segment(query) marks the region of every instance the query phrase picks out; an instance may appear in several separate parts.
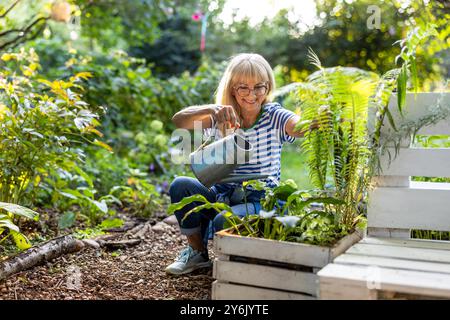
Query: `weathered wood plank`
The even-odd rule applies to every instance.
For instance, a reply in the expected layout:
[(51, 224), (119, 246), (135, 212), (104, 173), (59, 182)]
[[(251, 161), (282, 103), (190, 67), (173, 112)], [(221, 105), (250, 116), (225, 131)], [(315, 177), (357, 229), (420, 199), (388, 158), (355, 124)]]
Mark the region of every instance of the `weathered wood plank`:
[(373, 300), (377, 299), (377, 290), (372, 290), (368, 289), (366, 285), (361, 285), (361, 283), (357, 283), (355, 284), (348, 281), (338, 281), (334, 278), (330, 279), (324, 277), (320, 277), (319, 295), (319, 299), (324, 300)]
[(259, 238), (242, 237), (230, 234), (225, 229), (215, 234), (214, 244), (215, 252), (220, 255), (225, 255), (247, 257), (300, 265), (312, 267), (321, 268), (333, 260), (334, 257), (348, 249), (351, 245), (361, 239), (361, 232), (348, 235), (342, 239), (334, 246), (328, 247), (281, 241), (277, 241)]
[[(450, 274), (417, 271), (393, 269), (382, 267), (348, 265), (332, 263), (328, 265), (319, 272), (320, 283), (332, 283), (337, 286), (340, 283), (364, 287), (380, 290), (439, 297), (450, 298)], [(341, 290), (342, 299), (346, 299), (348, 293), (347, 290)], [(320, 293), (321, 298), (324, 293), (321, 288)]]
[(447, 184), (431, 183), (415, 183), (409, 188), (392, 188), (386, 187), (380, 188), (376, 188), (371, 192), (370, 201), (368, 207), (368, 227), (416, 229), (429, 230), (450, 231), (450, 191)]
[(370, 237), (394, 238), (403, 239), (409, 239), (411, 234), (411, 233), (410, 229), (388, 228), (380, 228), (368, 227), (367, 230), (367, 235)]
[(431, 240), (419, 239), (415, 239), (405, 240), (388, 238), (376, 237), (367, 237), (358, 242), (361, 243), (370, 244), (383, 245), (400, 246), (405, 247), (403, 246), (414, 248), (425, 248), (443, 250), (450, 250), (450, 242), (448, 241)]
[(401, 246), (379, 245), (358, 243), (350, 248), (346, 253), (364, 255), (369, 256), (392, 257), (392, 258), (405, 259), (434, 262), (450, 263), (450, 251), (444, 250), (402, 247)]
[(317, 298), (312, 296), (291, 292), (267, 289), (241, 285), (226, 283), (215, 280), (212, 285), (212, 299), (215, 300), (314, 300)]
[(414, 270), (423, 271), (427, 271), (450, 274), (450, 264), (412, 260), (404, 259), (389, 258), (385, 257), (369, 256), (357, 254), (345, 254), (338, 257), (334, 260), (334, 263), (345, 264), (355, 264), (360, 265), (375, 266), (386, 267), (394, 269)]
[(330, 248), (297, 243), (277, 241), (265, 239), (244, 237), (229, 234), (223, 231), (216, 233), (214, 241), (215, 252), (220, 254), (255, 258), (281, 262), (316, 267), (323, 267), (329, 262)]
[(318, 278), (316, 274), (312, 273), (304, 272), (260, 265), (228, 261), (216, 260), (214, 262), (213, 277), (218, 280), (224, 282), (229, 282), (273, 289), (277, 289), (302, 293), (306, 293), (312, 295), (317, 295), (317, 287)]

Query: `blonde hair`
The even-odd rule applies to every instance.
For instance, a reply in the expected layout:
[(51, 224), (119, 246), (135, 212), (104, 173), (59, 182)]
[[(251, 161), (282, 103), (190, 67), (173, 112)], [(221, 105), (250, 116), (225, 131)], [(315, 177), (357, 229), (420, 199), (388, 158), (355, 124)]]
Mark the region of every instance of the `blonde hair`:
[(239, 83), (244, 83), (250, 80), (254, 80), (268, 83), (268, 92), (263, 104), (271, 101), (271, 94), (275, 89), (275, 83), (273, 71), (269, 63), (261, 55), (253, 53), (241, 53), (231, 58), (217, 89), (215, 103), (222, 105), (229, 105), (233, 106), (240, 116), (240, 109), (236, 99), (233, 95), (233, 86)]

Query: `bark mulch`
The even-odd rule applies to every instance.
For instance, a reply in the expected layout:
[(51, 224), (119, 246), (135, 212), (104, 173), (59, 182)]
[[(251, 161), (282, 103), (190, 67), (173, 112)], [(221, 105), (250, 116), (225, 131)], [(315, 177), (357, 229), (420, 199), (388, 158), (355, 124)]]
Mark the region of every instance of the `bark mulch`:
[[(0, 283), (0, 299), (8, 300), (49, 299), (65, 300), (132, 299), (187, 299), (200, 300), (211, 299), (211, 285), (213, 281), (211, 269), (200, 269), (190, 274), (176, 277), (168, 275), (164, 272), (164, 268), (174, 260), (180, 250), (186, 246), (186, 240), (179, 232), (179, 227), (159, 222), (140, 236), (141, 242), (135, 246), (119, 249), (109, 249), (105, 247), (95, 248), (88, 245), (78, 253), (62, 256), (45, 264), (17, 274)], [(127, 239), (125, 232), (118, 239)], [(213, 253), (209, 247), (210, 259), (214, 258)]]

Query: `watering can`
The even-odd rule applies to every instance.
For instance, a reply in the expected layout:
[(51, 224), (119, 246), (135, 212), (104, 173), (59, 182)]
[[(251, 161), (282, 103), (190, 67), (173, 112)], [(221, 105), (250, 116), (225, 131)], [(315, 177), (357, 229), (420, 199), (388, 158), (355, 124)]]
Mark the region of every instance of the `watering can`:
[(231, 173), (239, 166), (249, 162), (254, 152), (254, 149), (251, 143), (238, 133), (234, 133), (214, 142), (208, 144), (212, 136), (195, 151), (191, 153), (189, 157), (191, 168), (194, 174), (201, 183), (208, 188), (217, 183), (243, 182), (249, 180), (267, 178), (269, 175), (255, 174), (248, 174), (236, 175)]

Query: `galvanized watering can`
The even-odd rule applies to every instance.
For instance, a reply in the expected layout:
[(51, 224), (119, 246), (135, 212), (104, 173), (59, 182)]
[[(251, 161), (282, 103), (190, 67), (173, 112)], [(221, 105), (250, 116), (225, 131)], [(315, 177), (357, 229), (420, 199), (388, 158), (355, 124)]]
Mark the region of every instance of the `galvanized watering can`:
[(268, 175), (254, 174), (256, 175), (231, 175), (234, 170), (241, 165), (249, 162), (253, 154), (254, 149), (251, 143), (242, 136), (235, 132), (234, 133), (214, 142), (208, 144), (209, 139), (195, 151), (190, 154), (190, 162), (191, 168), (194, 174), (201, 183), (208, 188), (217, 183), (240, 182), (255, 179), (259, 179), (268, 177)]

